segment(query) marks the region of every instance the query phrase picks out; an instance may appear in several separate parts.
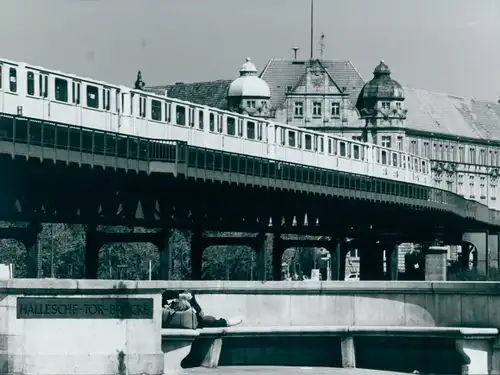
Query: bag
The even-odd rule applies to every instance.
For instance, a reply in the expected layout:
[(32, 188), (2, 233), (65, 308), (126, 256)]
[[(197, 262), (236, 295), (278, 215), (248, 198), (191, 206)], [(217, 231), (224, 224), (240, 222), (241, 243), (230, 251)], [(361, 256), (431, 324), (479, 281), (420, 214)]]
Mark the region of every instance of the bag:
[(195, 310), (191, 308), (187, 310), (183, 311), (174, 311), (168, 307), (164, 307), (162, 314), (162, 328), (171, 328), (192, 329), (196, 329), (198, 326), (198, 322), (197, 315)]

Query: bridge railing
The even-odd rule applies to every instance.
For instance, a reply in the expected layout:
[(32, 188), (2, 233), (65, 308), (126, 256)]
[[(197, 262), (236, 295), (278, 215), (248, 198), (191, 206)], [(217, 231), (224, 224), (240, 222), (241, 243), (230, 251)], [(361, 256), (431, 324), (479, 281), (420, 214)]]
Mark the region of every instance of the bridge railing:
[(0, 115), (0, 140), (32, 146), (109, 156), (132, 160), (169, 162), (188, 167), (224, 173), (233, 173), (286, 181), (291, 183), (308, 184), (382, 194), (392, 195), (435, 203), (440, 208), (466, 217), (495, 225), (500, 225), (500, 212), (489, 208), (481, 203), (467, 199), (450, 191), (402, 182), (389, 180), (375, 179), (369, 176), (352, 174), (323, 168), (319, 168), (205, 148), (189, 146), (186, 142), (170, 140), (145, 138), (57, 123), (7, 115)]

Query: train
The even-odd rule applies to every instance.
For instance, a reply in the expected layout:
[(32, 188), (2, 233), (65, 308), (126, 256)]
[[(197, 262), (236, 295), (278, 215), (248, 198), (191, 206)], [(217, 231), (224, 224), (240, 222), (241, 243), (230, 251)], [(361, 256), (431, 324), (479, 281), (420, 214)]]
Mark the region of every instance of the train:
[(113, 132), (155, 139), (184, 141), (193, 146), (282, 161), (405, 182), (431, 187), (431, 165), (428, 159), (402, 151), (346, 138), (331, 134), (274, 122), (268, 119), (253, 117), (168, 97), (168, 92), (164, 95), (100, 81), (29, 64), (0, 58), (0, 113)]

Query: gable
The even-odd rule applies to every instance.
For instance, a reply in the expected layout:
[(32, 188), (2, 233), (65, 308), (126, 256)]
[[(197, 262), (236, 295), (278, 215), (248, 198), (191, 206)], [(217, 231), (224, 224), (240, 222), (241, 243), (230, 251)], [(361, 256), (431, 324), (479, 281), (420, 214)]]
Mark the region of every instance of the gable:
[(324, 93), (336, 95), (341, 95), (341, 90), (326, 70), (320, 63), (316, 61), (311, 66), (307, 68), (295, 87), (290, 91), (297, 94), (316, 93)]

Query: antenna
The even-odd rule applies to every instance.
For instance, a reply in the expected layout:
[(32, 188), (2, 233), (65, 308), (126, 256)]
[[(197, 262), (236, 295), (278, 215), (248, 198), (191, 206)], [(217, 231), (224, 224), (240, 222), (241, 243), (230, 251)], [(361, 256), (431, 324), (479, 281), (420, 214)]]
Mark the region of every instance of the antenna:
[(313, 43), (314, 37), (314, 0), (311, 0), (310, 6), (311, 4), (310, 15), (310, 49), (311, 47), (310, 56), (311, 60), (313, 59), (314, 51), (314, 41)]
[(297, 60), (297, 54), (300, 49), (301, 48), (295, 47), (292, 48), (292, 49), (294, 53), (294, 60)]
[(320, 39), (320, 52), (321, 60), (325, 59), (324, 58), (325, 42), (324, 44), (325, 35), (326, 34), (322, 33)]

